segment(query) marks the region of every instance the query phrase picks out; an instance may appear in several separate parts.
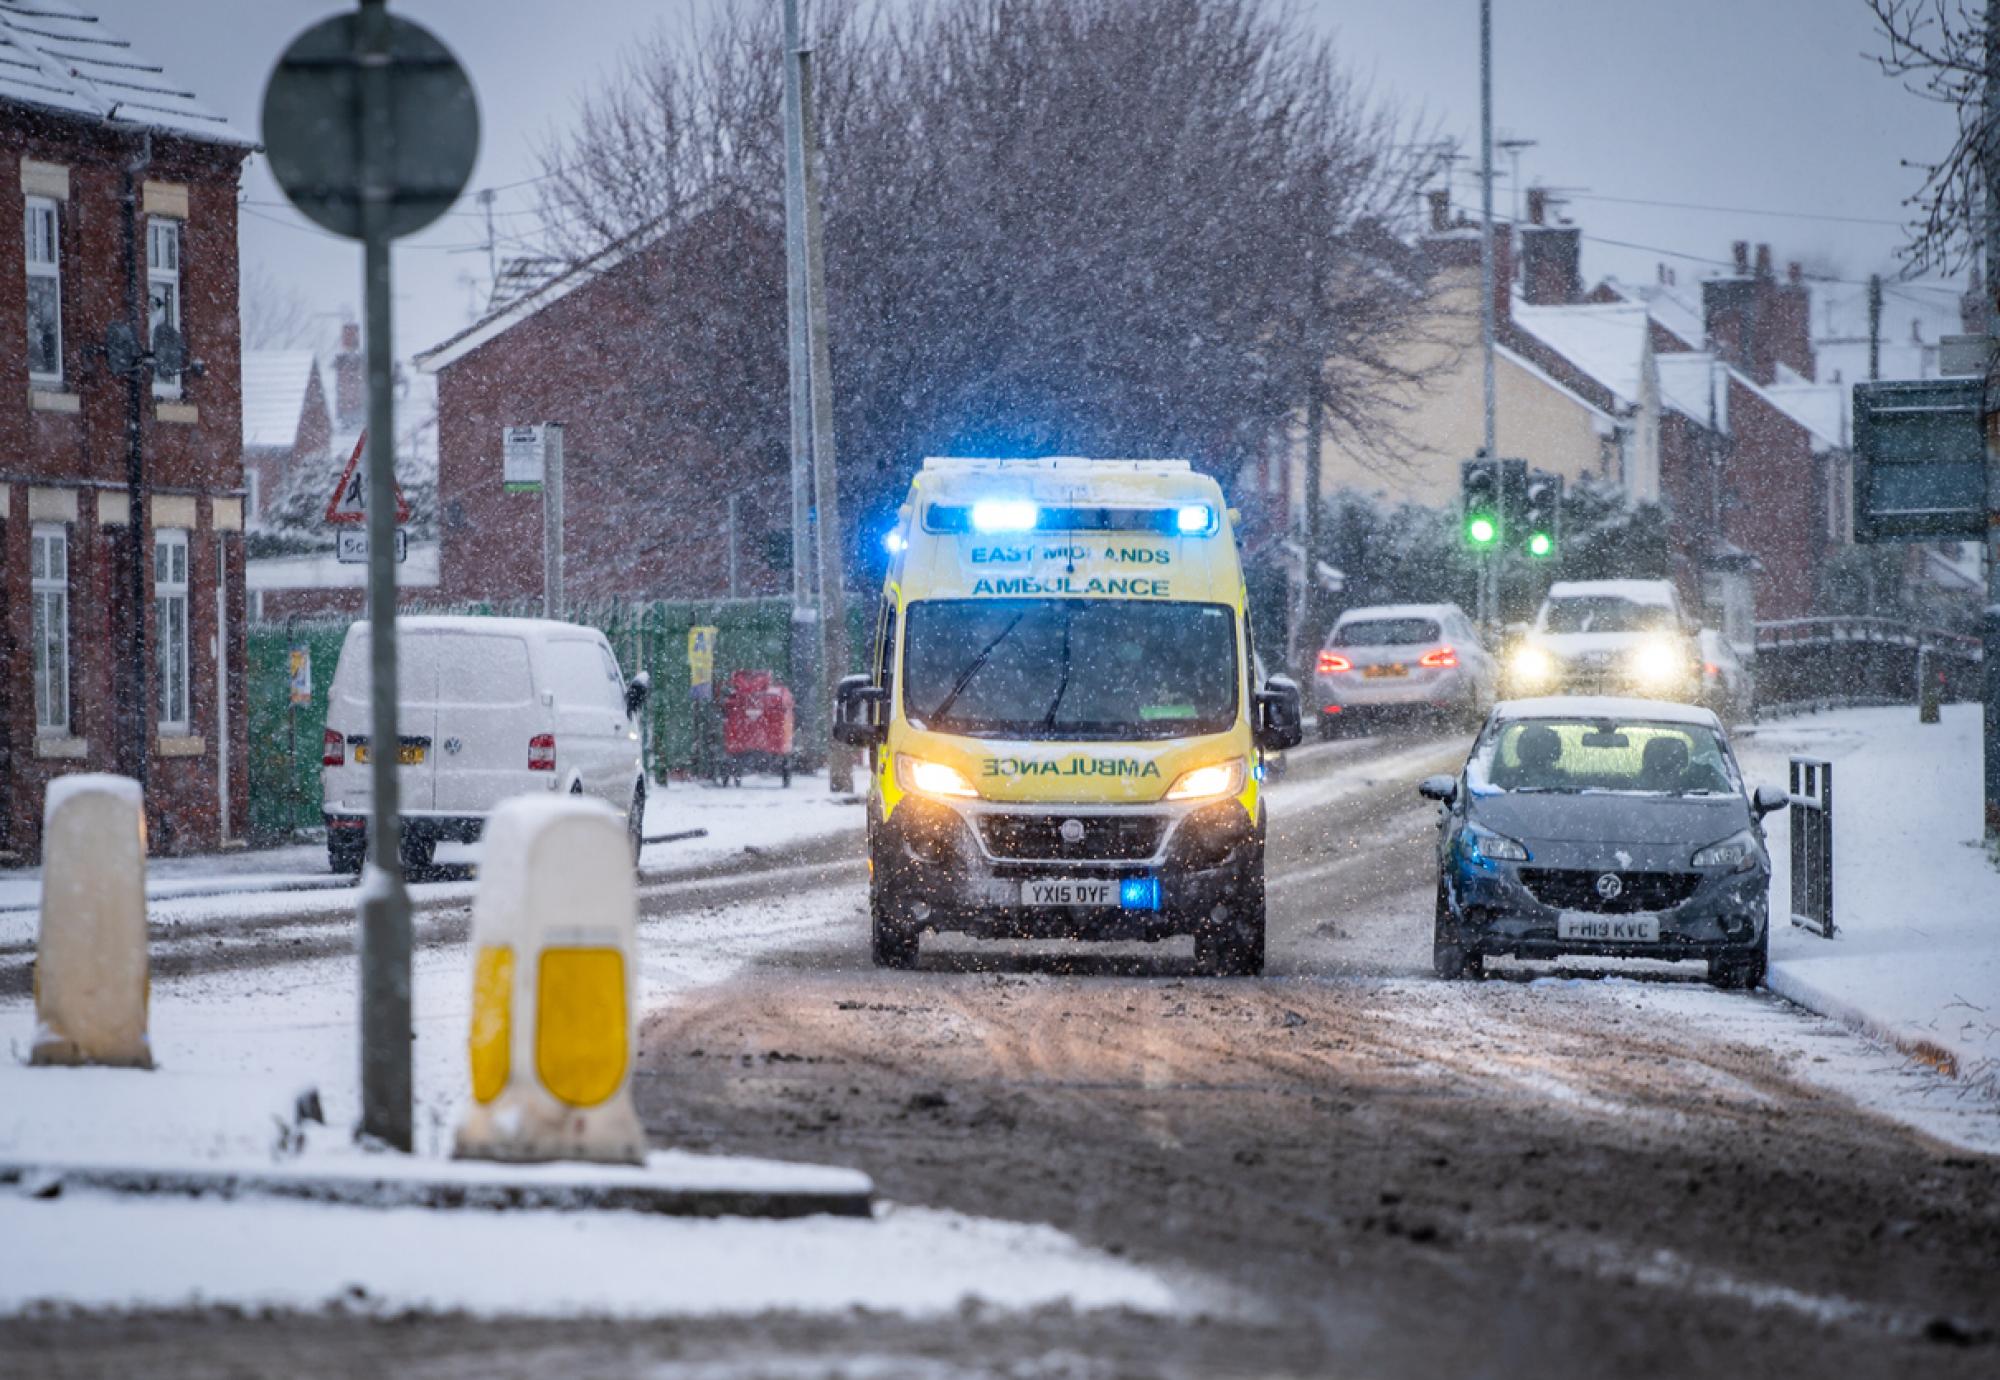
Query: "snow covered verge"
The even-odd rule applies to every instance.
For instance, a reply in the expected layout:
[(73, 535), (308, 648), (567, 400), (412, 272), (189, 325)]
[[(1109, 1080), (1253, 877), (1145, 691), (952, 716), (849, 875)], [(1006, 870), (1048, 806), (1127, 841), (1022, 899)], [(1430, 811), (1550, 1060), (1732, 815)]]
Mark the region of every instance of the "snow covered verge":
[(1863, 1029), (1992, 1097), (2000, 1097), (2000, 870), (1980, 845), (1980, 705), (1945, 705), (1939, 725), (1921, 725), (1914, 707), (1865, 708), (1772, 721), (1737, 734), (1737, 749), (1750, 783), (1785, 786), (1790, 755), (1828, 760), (1834, 766), (1834, 939), (1789, 924), (1791, 810), (1778, 812), (1766, 822), (1773, 862), (1770, 989), (1804, 1007)]

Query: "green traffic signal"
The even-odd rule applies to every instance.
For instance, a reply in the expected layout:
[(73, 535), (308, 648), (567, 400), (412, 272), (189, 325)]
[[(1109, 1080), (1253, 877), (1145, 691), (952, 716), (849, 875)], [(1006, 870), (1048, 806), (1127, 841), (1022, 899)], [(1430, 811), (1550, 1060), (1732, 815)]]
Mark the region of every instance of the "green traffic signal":
[(1553, 552), (1554, 544), (1550, 534), (1543, 532), (1535, 532), (1530, 535), (1528, 542), (1528, 550), (1530, 555), (1536, 557), (1546, 557)]
[(1495, 540), (1497, 533), (1496, 525), (1490, 517), (1479, 515), (1471, 518), (1468, 522), (1466, 531), (1468, 538), (1474, 545), (1481, 546), (1489, 545)]

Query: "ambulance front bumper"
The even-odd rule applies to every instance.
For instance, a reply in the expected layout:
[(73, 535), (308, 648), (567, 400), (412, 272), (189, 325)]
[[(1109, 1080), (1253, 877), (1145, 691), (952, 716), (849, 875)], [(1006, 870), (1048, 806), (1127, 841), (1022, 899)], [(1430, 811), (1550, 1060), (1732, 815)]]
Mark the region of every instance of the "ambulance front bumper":
[[(1158, 939), (1193, 932), (1219, 911), (1234, 911), (1262, 865), (1262, 832), (1238, 800), (1132, 806), (949, 804), (910, 795), (874, 833), (875, 886), (899, 916), (912, 926), (1002, 938)], [(1031, 883), (1041, 881), (1108, 882), (1109, 905), (1030, 904)]]

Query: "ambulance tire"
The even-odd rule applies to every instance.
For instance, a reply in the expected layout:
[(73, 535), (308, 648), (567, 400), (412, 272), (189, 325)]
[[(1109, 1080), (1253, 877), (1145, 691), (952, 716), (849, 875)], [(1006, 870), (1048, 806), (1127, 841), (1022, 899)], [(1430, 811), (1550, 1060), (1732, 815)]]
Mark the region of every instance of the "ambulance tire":
[(1266, 954), (1266, 909), (1263, 883), (1260, 875), (1238, 912), (1231, 915), (1220, 927), (1203, 927), (1195, 934), (1195, 962), (1197, 971), (1204, 976), (1253, 977), (1262, 975)]
[(871, 958), (876, 967), (911, 971), (919, 965), (920, 932), (897, 915), (898, 906), (871, 889), (870, 907), (871, 923)]

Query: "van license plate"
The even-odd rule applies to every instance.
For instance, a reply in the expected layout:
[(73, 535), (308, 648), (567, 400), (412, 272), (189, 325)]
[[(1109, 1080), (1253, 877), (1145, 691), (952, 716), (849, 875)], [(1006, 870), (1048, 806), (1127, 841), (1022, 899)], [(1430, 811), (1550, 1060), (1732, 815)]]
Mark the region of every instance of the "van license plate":
[(1118, 883), (1110, 880), (1080, 879), (1032, 879), (1022, 882), (1022, 904), (1032, 906), (1108, 907), (1118, 904)]
[(1610, 942), (1656, 943), (1659, 938), (1659, 918), (1655, 915), (1610, 916), (1581, 913), (1564, 913), (1559, 918), (1558, 939)]
[[(404, 744), (399, 748), (398, 759), (400, 765), (408, 766), (423, 765), (426, 754), (425, 747), (420, 744)], [(368, 744), (355, 744), (354, 759), (357, 765), (365, 765), (370, 759), (370, 750)]]

